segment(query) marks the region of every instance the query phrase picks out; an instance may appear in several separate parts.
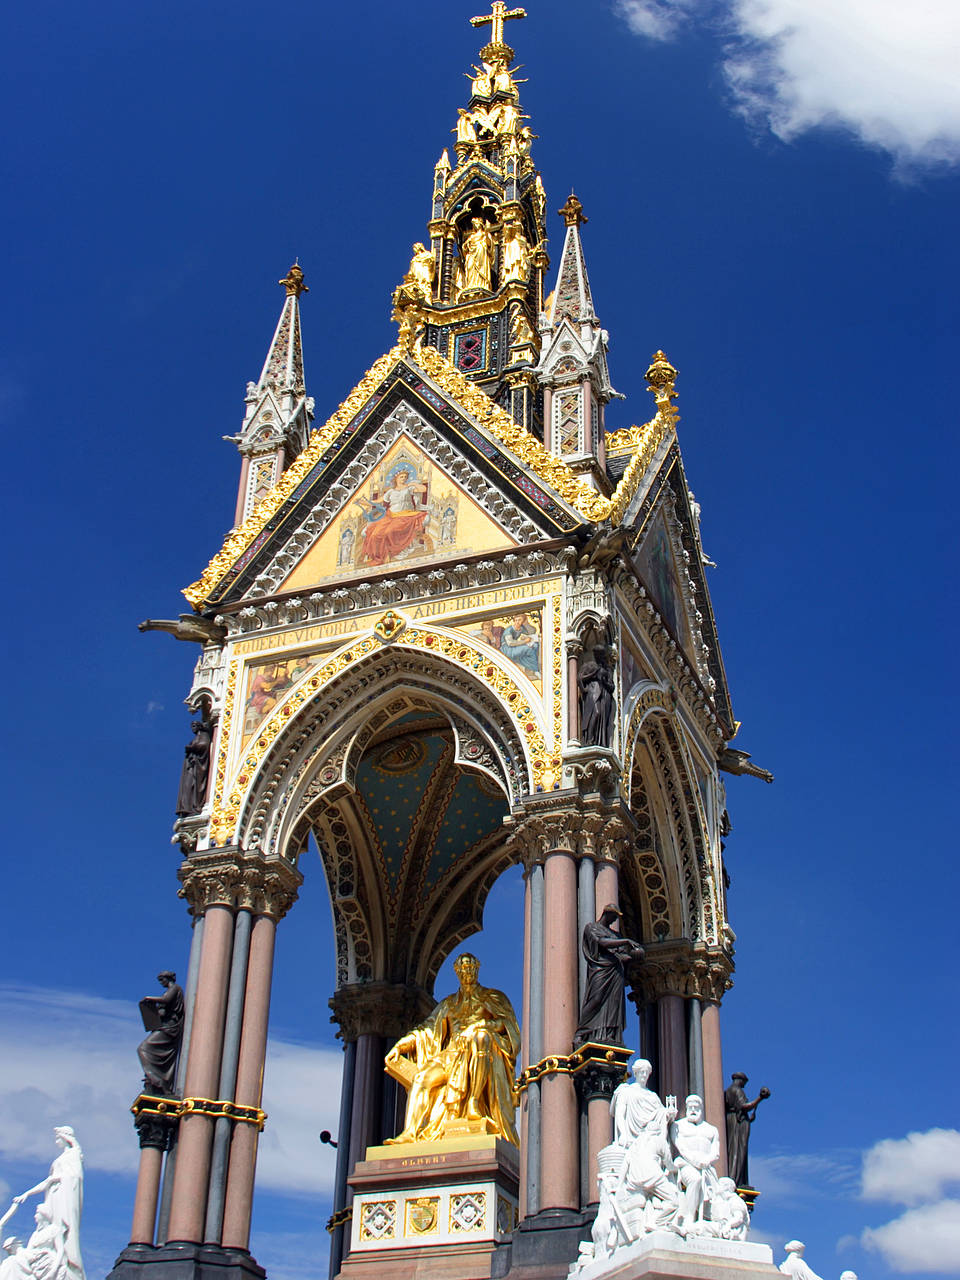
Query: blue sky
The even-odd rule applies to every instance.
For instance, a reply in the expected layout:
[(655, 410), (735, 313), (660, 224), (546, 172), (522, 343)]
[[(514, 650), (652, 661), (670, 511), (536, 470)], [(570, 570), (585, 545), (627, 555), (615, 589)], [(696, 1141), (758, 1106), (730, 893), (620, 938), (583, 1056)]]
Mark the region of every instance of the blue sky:
[[(957, 1105), (950, 1079), (956, 1058), (955, 680), (957, 228), (960, 205), (960, 18), (943, 0), (738, 0), (672, 3), (535, 0), (512, 30), (551, 210), (575, 187), (590, 219), (583, 236), (596, 307), (610, 335), (615, 427), (650, 418), (642, 371), (660, 346), (679, 369), (680, 438), (711, 558), (710, 584), (744, 749), (777, 775), (776, 785), (729, 779), (731, 916), (738, 935), (736, 984), (723, 1004), (725, 1066), (773, 1089), (754, 1130), (755, 1230), (776, 1246), (797, 1235), (824, 1280), (850, 1266), (863, 1278), (960, 1274)], [(182, 704), (196, 650), (162, 635), (138, 635), (140, 618), (172, 616), (232, 520), (239, 458), (221, 437), (240, 428), (246, 379), (257, 377), (284, 295), (275, 282), (299, 254), (311, 292), (302, 300), (306, 377), (321, 422), (394, 338), (388, 303), (429, 214), (432, 169), (455, 121), (478, 44), (465, 3), (315, 5), (302, 0), (137, 6), (106, 0), (97, 5), (35, 3), (12, 12), (2, 84), (5, 276), (0, 391), (8, 486), (7, 827), (3, 985), (5, 1087), (0, 1098), (0, 1177), (14, 1192), (36, 1181), (51, 1156), (50, 1126), (73, 1122), (88, 1155), (85, 1245), (89, 1275), (102, 1275), (127, 1239), (137, 1150), (126, 1107), (138, 1088), (136, 1004), (160, 967), (184, 968), (189, 935), (168, 834), (189, 717)], [(327, 895), (316, 866), (280, 933), (254, 1250), (276, 1279), (324, 1272), (332, 1156), (312, 1135), (335, 1124), (338, 1054), (325, 1003), (334, 985)], [(482, 979), (519, 999), (521, 882), (515, 872), (496, 885), (481, 939)]]

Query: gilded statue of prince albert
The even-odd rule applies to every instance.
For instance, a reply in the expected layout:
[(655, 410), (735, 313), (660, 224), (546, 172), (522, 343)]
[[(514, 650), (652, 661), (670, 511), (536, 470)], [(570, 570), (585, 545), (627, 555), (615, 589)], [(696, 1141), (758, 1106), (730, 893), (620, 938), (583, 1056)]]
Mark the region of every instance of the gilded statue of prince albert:
[(467, 1133), (496, 1134), (518, 1146), (514, 1075), (521, 1034), (510, 1002), (502, 992), (478, 984), (479, 960), (465, 952), (453, 964), (461, 989), (441, 1001), (425, 1021), (402, 1037), (385, 1057), (386, 1071), (408, 1089), (404, 1129), (392, 1142), (430, 1141)]

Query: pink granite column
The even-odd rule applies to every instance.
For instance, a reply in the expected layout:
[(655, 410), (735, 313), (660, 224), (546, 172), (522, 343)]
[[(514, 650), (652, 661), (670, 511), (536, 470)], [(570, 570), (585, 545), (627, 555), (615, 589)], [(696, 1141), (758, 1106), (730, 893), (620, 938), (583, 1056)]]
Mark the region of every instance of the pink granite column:
[(556, 446), (553, 440), (553, 428), (552, 401), (553, 393), (551, 388), (545, 387), (543, 390), (543, 413), (544, 437), (547, 448), (557, 453)]
[(611, 1102), (609, 1097), (591, 1098), (587, 1106), (588, 1136), (588, 1190), (587, 1204), (595, 1204), (599, 1199), (597, 1158), (599, 1151), (613, 1142), (614, 1135), (613, 1118), (610, 1111)]
[[(524, 942), (520, 1066), (523, 1070), (530, 1065), (529, 1042), (531, 959), (531, 884), (528, 870), (524, 879), (525, 890), (524, 897)], [(520, 1110), (520, 1141), (521, 1151), (526, 1151), (528, 1144), (528, 1111), (529, 1107), (528, 1090), (521, 1095)], [(526, 1202), (527, 1198), (526, 1177), (521, 1177), (519, 1191), (519, 1214), (522, 1220), (527, 1214)]]
[(140, 1160), (131, 1232), (130, 1243), (153, 1245), (163, 1157), (163, 1150), (149, 1146), (141, 1149)]
[[(238, 529), (244, 520), (244, 512), (250, 467), (250, 456), (243, 456), (235, 516), (234, 527)], [(216, 758), (211, 755), (211, 759)]]
[(727, 1171), (726, 1130), (724, 1088), (719, 1017), (719, 1004), (705, 999), (702, 1003), (702, 1028), (705, 1118), (717, 1128), (720, 1136), (720, 1159), (717, 1166), (718, 1174), (723, 1177)]
[[(238, 1105), (257, 1108), (261, 1106), (276, 928), (276, 922), (271, 916), (261, 915), (255, 919), (251, 930), (235, 1100)], [(238, 1121), (234, 1125), (229, 1159), (222, 1239), (223, 1247), (248, 1249), (259, 1130), (255, 1125)]]
[[(574, 857), (566, 852), (555, 851), (548, 855), (544, 865), (544, 940), (545, 962), (544, 1056), (570, 1054), (578, 1017), (577, 869)], [(542, 1149), (546, 1156), (542, 1163), (540, 1209), (579, 1209), (579, 1125), (577, 1100), (572, 1076), (565, 1073), (553, 1073), (543, 1076), (541, 1089), (542, 1107)]]
[(658, 1000), (659, 1040), (659, 1083), (661, 1098), (670, 1094), (677, 1096), (679, 1111), (683, 1115), (683, 1103), (688, 1091), (687, 1040), (686, 1031), (685, 1002), (681, 996), (669, 994), (660, 996)]
[[(233, 910), (226, 905), (214, 905), (206, 909), (202, 948), (183, 1096), (215, 1099), (218, 1087), (227, 991), (234, 929)], [(214, 1122), (213, 1118), (198, 1112), (185, 1114), (180, 1121), (175, 1175), (167, 1239), (202, 1243)]]
[(595, 895), (598, 919), (604, 906), (608, 904), (619, 904), (619, 876), (617, 863), (610, 861), (601, 861), (597, 863)]

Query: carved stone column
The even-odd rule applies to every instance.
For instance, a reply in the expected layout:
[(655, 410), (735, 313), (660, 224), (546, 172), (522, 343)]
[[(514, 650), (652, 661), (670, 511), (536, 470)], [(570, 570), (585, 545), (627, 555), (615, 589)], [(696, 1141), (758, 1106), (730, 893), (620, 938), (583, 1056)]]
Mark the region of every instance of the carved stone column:
[[(721, 1140), (721, 1168), (725, 1168), (725, 1121), (719, 1027), (719, 1000), (731, 984), (732, 958), (720, 947), (682, 939), (647, 944), (645, 961), (634, 972), (635, 986), (630, 995), (642, 1015), (656, 1009), (658, 1050), (657, 1055), (657, 1091), (662, 1095), (685, 1092), (701, 1082), (697, 1077), (701, 1071), (706, 1120), (717, 1127)], [(694, 1035), (699, 1035), (699, 1044), (691, 1042)], [(698, 1011), (689, 1007), (696, 1000)], [(692, 1066), (693, 1081), (687, 1075)]]
[[(567, 699), (568, 703), (567, 732), (570, 745), (579, 746), (580, 723), (579, 710), (579, 685), (578, 681), (579, 659), (582, 652), (582, 643), (576, 636), (566, 638), (565, 644), (567, 663)], [(545, 394), (545, 416), (546, 412), (546, 392)]]
[[(545, 1056), (570, 1054), (578, 1015), (577, 912), (577, 866), (574, 854), (562, 847), (550, 849), (544, 862), (544, 941), (545, 963), (544, 1044)], [(566, 1073), (550, 1073), (541, 1083), (542, 1111), (541, 1129), (542, 1148), (551, 1155), (541, 1166), (541, 1209), (578, 1209), (579, 1203), (577, 1103), (572, 1079)]]
[[(294, 900), (302, 878), (294, 866), (281, 859), (267, 859), (232, 848), (202, 851), (187, 858), (180, 871), (181, 895), (189, 900), (195, 913), (204, 913), (204, 928), (184, 1085), (184, 1113), (180, 1120), (168, 1235), (170, 1242), (202, 1243), (210, 1186), (211, 1155), (216, 1116), (222, 1113), (220, 1091), (227, 1003), (237, 908), (242, 907), (254, 916), (282, 914)], [(268, 1006), (270, 970), (266, 970), (266, 990), (257, 997), (266, 1004), (259, 1014), (251, 1007), (250, 1018), (263, 1017)], [(252, 975), (248, 968), (242, 1026), (248, 1026), (247, 1003)], [(242, 1031), (238, 1078), (243, 1069), (243, 1035)], [(258, 1090), (263, 1068), (262, 1052), (257, 1069)], [(261, 944), (257, 973), (264, 976)]]
[[(295, 900), (300, 881), (299, 875), (289, 864), (280, 863), (250, 869), (245, 878), (241, 892), (241, 904), (252, 916), (235, 1093), (236, 1106), (255, 1113), (261, 1107), (276, 929), (277, 924)], [(261, 1124), (235, 1120), (230, 1147), (223, 1217), (222, 1242), (225, 1248), (248, 1249), (257, 1150)]]
[(726, 1175), (728, 1166), (726, 1143), (726, 1127), (722, 1057), (719, 1018), (719, 1002), (704, 1000), (701, 1004), (705, 1114), (707, 1121), (717, 1127), (720, 1137), (721, 1153), (717, 1168), (720, 1176)]
[(624, 1078), (625, 1063), (632, 1055), (627, 1049), (617, 1053), (609, 1050), (609, 1060), (591, 1059), (585, 1068), (576, 1075), (576, 1085), (587, 1120), (587, 1145), (585, 1174), (586, 1194), (583, 1198), (584, 1208), (596, 1204), (599, 1199), (597, 1158), (599, 1151), (612, 1143), (614, 1135), (613, 1120), (610, 1109), (613, 1093)]
[[(544, 964), (544, 875), (542, 862), (534, 861), (528, 865), (526, 873), (526, 921), (523, 1011), (524, 1015), (524, 1050), (522, 1064), (525, 1069), (543, 1057)], [(532, 1081), (523, 1093), (521, 1122), (524, 1158), (520, 1181), (521, 1217), (536, 1214), (540, 1208), (541, 1096), (540, 1081)]]
[[(215, 1099), (219, 1078), (220, 1060), (234, 925), (232, 902), (213, 901), (206, 906), (204, 933), (191, 1038), (184, 1089), (186, 1098)], [(177, 1160), (168, 1235), (171, 1241), (201, 1242), (203, 1235), (214, 1119), (200, 1111), (190, 1111), (180, 1119)], [(232, 896), (232, 887), (211, 876), (204, 885), (211, 895)]]
[[(436, 1000), (423, 987), (383, 982), (349, 984), (338, 989), (328, 1002), (347, 1048), (344, 1058), (338, 1155), (333, 1202), (334, 1217), (351, 1204), (353, 1195), (347, 1181), (358, 1160), (362, 1160), (367, 1147), (396, 1134), (383, 1132), (382, 1088), (385, 1079), (383, 1059), (388, 1048), (405, 1033), (425, 1019), (435, 1006)], [(348, 1247), (349, 1234), (337, 1226), (332, 1244), (332, 1254), (337, 1256), (337, 1268)], [(331, 1276), (336, 1274), (331, 1260)]]
[[(153, 1245), (164, 1153), (169, 1147), (171, 1135), (175, 1122), (176, 1098), (167, 1103), (151, 1095), (140, 1095), (134, 1104), (135, 1120), (141, 1151), (130, 1241), (131, 1245)], [(167, 1117), (160, 1111), (168, 1107), (171, 1114)]]

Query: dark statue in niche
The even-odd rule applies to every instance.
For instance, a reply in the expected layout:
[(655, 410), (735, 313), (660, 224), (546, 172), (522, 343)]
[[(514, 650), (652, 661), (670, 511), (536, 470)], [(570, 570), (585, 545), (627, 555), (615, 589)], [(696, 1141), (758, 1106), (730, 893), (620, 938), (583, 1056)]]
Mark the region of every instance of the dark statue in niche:
[(726, 1130), (727, 1138), (728, 1173), (738, 1187), (750, 1188), (748, 1169), (748, 1148), (751, 1126), (756, 1117), (756, 1110), (760, 1102), (771, 1096), (769, 1088), (761, 1087), (755, 1100), (748, 1100), (744, 1087), (749, 1079), (744, 1073), (732, 1073), (732, 1084), (725, 1091)]
[(163, 1096), (173, 1096), (175, 1074), (183, 1030), (184, 1001), (181, 987), (177, 984), (175, 972), (162, 970), (157, 979), (165, 989), (160, 997), (145, 997), (139, 1004), (144, 1027), (149, 1033), (140, 1044), (137, 1051), (144, 1074), (144, 1091)]
[(587, 962), (587, 975), (579, 1022), (574, 1039), (574, 1048), (586, 1043), (621, 1045), (625, 1025), (624, 1004), (625, 973), (623, 964), (626, 960), (643, 958), (644, 950), (638, 943), (615, 932), (611, 926), (623, 914), (613, 903), (603, 907), (599, 920), (584, 927), (582, 938), (582, 949)]
[(205, 717), (192, 723), (193, 739), (185, 747), (185, 756), (177, 798), (176, 813), (179, 818), (198, 814), (202, 809), (206, 794), (212, 738), (212, 722)]
[(581, 663), (578, 678), (581, 729), (580, 738), (582, 745), (610, 747), (612, 742), (613, 717), (615, 698), (615, 685), (613, 673), (607, 663), (607, 651), (601, 646), (593, 650), (594, 658)]

